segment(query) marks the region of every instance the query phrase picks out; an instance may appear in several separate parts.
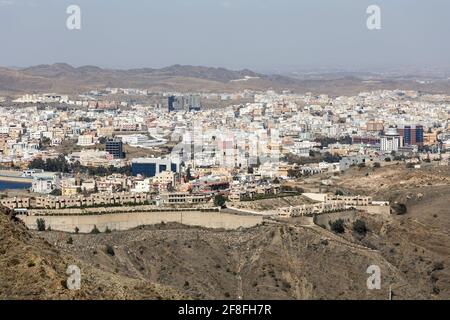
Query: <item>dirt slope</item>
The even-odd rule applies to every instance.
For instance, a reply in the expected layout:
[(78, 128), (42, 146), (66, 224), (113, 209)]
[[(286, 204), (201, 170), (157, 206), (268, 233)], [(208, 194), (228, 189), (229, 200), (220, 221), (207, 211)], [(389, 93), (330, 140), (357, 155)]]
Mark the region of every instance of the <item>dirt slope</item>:
[[(288, 299), (387, 299), (389, 283), (404, 286), (398, 293), (398, 298), (423, 298), (412, 285), (407, 282), (402, 274), (376, 251), (352, 244), (319, 228), (315, 229), (283, 224), (270, 224), (249, 230), (228, 232), (198, 229), (171, 224), (109, 234), (91, 235), (72, 235), (73, 244), (67, 244), (68, 235), (54, 232), (44, 234), (46, 238), (64, 252), (69, 252), (103, 272), (114, 272), (128, 278), (147, 280), (183, 290), (186, 294), (199, 299)], [(382, 268), (384, 285), (382, 290), (374, 291), (368, 290), (366, 284), (367, 277), (366, 268), (373, 264), (377, 264)], [(108, 246), (113, 247), (114, 255), (107, 253)]]
[[(0, 213), (0, 299), (134, 299), (169, 299), (186, 297), (175, 290), (145, 281), (140, 281), (109, 272), (99, 271), (94, 267), (60, 251), (46, 241), (30, 233), (20, 222), (12, 221), (7, 215)], [(66, 288), (67, 277), (65, 273), (69, 265), (78, 265), (82, 271), (81, 289), (77, 291), (71, 291)]]

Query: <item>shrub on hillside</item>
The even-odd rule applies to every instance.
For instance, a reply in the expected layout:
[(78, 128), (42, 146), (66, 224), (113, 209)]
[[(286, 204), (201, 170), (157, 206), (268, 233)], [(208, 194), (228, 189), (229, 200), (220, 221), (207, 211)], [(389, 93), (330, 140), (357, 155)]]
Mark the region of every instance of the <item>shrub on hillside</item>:
[(392, 205), (392, 208), (395, 214), (399, 215), (403, 215), (407, 213), (407, 208), (405, 204), (401, 203), (396, 203)]
[(41, 218), (40, 218), (36, 220), (37, 226), (38, 231), (42, 231), (41, 232), (46, 230), (46, 227), (45, 220)]
[(95, 224), (92, 230), (91, 229), (91, 234), (99, 234), (100, 232), (100, 231)]
[(353, 224), (352, 228), (356, 233), (360, 235), (365, 236), (368, 230), (366, 225), (365, 221), (361, 220), (356, 220)]
[(330, 228), (334, 233), (338, 233), (340, 234), (345, 232), (345, 227), (344, 222), (342, 219), (338, 219), (338, 220), (331, 222), (329, 222), (330, 226)]
[(113, 247), (111, 245), (107, 245), (106, 248), (106, 253), (111, 256), (115, 256), (115, 252)]

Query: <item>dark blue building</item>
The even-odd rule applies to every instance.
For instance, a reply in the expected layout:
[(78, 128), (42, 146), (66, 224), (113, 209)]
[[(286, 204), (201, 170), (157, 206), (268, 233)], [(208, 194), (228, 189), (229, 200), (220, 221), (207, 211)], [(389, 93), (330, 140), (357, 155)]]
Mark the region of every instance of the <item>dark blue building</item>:
[(140, 159), (134, 159), (132, 162), (132, 175), (134, 176), (141, 175), (145, 177), (153, 177), (162, 172), (170, 170), (171, 171), (177, 173), (179, 172), (179, 164), (173, 163), (168, 159), (152, 158), (142, 158)]
[(416, 145), (420, 147), (422, 147), (424, 143), (424, 127), (421, 125), (402, 125), (398, 127), (399, 134), (403, 137), (404, 141), (404, 145)]
[(175, 105), (176, 97), (174, 96), (169, 96), (168, 99), (168, 111), (171, 112), (175, 110), (174, 103)]
[(108, 139), (105, 144), (105, 151), (113, 155), (114, 159), (121, 159), (125, 158), (125, 154), (123, 151), (123, 142), (119, 139)]

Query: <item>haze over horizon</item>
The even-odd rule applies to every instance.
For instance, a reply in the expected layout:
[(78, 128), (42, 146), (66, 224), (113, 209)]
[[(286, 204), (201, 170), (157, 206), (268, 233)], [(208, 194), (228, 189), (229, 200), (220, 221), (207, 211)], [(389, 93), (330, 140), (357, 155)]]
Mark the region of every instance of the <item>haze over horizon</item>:
[[(412, 68), (450, 68), (450, 43), (445, 40), (450, 30), (450, 21), (446, 18), (450, 10), (450, 2), (443, 0), (431, 0), (426, 2), (418, 0), (343, 0), (338, 2), (331, 0), (265, 0), (190, 0), (151, 1), (135, 0), (132, 4), (117, 0), (57, 0), (1, 0), (0, 5), (0, 36), (4, 44), (0, 54), (0, 65), (7, 67), (24, 67), (62, 62), (75, 66), (93, 65), (105, 68), (123, 69), (136, 68), (160, 68), (176, 64), (217, 67), (232, 69), (249, 69), (261, 72), (323, 69), (364, 71), (385, 69)], [(82, 15), (82, 30), (71, 31), (66, 28), (66, 8), (72, 4), (80, 5)], [(366, 8), (374, 3), (381, 7), (382, 30), (371, 31), (366, 28)]]

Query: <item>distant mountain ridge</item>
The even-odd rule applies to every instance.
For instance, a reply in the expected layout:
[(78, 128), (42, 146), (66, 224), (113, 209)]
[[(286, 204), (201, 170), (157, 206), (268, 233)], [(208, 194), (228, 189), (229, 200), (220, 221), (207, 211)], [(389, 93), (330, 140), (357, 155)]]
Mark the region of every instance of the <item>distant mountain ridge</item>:
[(179, 77), (188, 77), (223, 82), (227, 82), (247, 77), (256, 77), (263, 78), (267, 76), (256, 73), (247, 69), (236, 71), (229, 70), (224, 68), (219, 68), (199, 66), (181, 65), (177, 64), (159, 69), (147, 68), (140, 68), (124, 70), (106, 69), (94, 66), (88, 66), (74, 67), (65, 63), (56, 63), (51, 65), (40, 65), (22, 69), (21, 72), (31, 76), (51, 77), (68, 76), (85, 76), (91, 73), (99, 73), (111, 76), (117, 75), (126, 76), (156, 76)]
[[(124, 70), (106, 69), (94, 66), (88, 66), (74, 67), (65, 63), (56, 63), (49, 65), (40, 65), (19, 69), (0, 68), (0, 92), (12, 93), (35, 92), (45, 92), (76, 93), (95, 88), (114, 87), (128, 87), (159, 90), (190, 91), (222, 91), (231, 91), (248, 88), (257, 90), (262, 89), (276, 88), (297, 82), (295, 80), (281, 76), (271, 76), (257, 73), (247, 69), (235, 71), (223, 68), (183, 65), (175, 65), (159, 69), (149, 68), (144, 68)], [(243, 80), (233, 84), (232, 80)]]
[(201, 66), (181, 65), (174, 65), (158, 69), (152, 68), (139, 68), (126, 70), (101, 68), (96, 66), (88, 66), (74, 67), (66, 63), (56, 63), (51, 65), (47, 64), (18, 69), (14, 68), (0, 68), (0, 95), (10, 95), (17, 96), (26, 93), (43, 93), (50, 92), (70, 94), (75, 94), (108, 87), (135, 88), (146, 89), (159, 92), (175, 91), (186, 92), (190, 91), (203, 92), (234, 92), (246, 89), (258, 91), (272, 90), (290, 90), (303, 93), (308, 92), (329, 94), (333, 96), (358, 94), (359, 92), (386, 89), (394, 89), (417, 90), (438, 93), (450, 93), (450, 81), (438, 81), (431, 83), (419, 83), (413, 79), (376, 78), (376, 81), (368, 82), (356, 74), (315, 75), (311, 77), (301, 77), (258, 73), (247, 69), (237, 70)]

